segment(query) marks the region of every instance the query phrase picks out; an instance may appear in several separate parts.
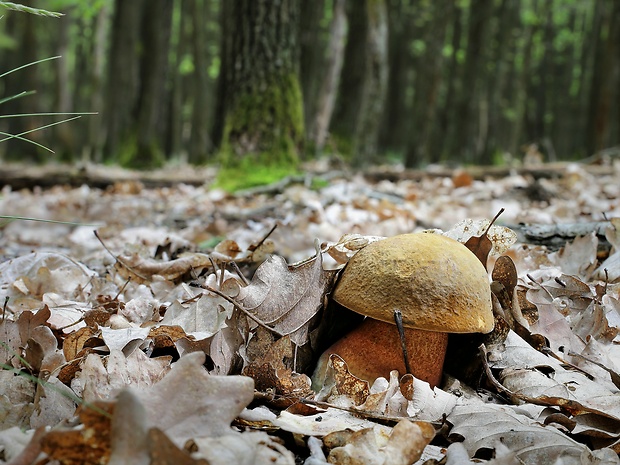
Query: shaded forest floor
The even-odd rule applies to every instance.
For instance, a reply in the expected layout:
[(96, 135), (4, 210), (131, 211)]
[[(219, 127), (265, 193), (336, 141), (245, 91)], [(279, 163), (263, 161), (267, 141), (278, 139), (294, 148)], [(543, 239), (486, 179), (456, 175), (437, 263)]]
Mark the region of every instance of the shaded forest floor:
[(437, 169), (421, 171), (378, 168), (357, 174), (342, 170), (329, 171), (327, 166), (312, 166), (305, 176), (289, 178), (275, 184), (232, 194), (208, 188), (216, 176), (213, 169), (175, 168), (149, 172), (139, 172), (99, 166), (69, 168), (65, 166), (29, 167), (18, 165), (3, 165), (0, 183), (11, 183), (13, 187), (5, 186), (0, 197), (0, 212), (5, 215), (70, 222), (78, 225), (14, 221), (3, 226), (0, 241), (0, 256), (14, 256), (18, 249), (41, 248), (75, 249), (77, 259), (84, 260), (102, 248), (91, 231), (103, 228), (106, 237), (123, 236), (125, 240), (139, 240), (151, 248), (168, 238), (187, 243), (188, 248), (208, 246), (225, 237), (247, 245), (277, 224), (277, 229), (271, 236), (277, 252), (292, 260), (300, 260), (313, 253), (313, 240), (336, 241), (345, 233), (387, 236), (423, 229), (437, 228), (445, 230), (464, 218), (491, 218), (503, 208), (499, 223), (514, 226), (523, 223), (545, 224), (594, 222), (620, 215), (620, 177), (618, 165), (586, 165), (563, 163), (515, 169), (474, 167), (464, 170)]
[[(74, 454), (92, 454), (91, 464), (112, 456), (112, 463), (188, 463), (222, 465), (233, 463), (323, 464), (330, 463), (436, 463), (448, 454), (453, 463), (467, 464), (476, 451), (496, 450), (488, 464), (619, 464), (620, 440), (620, 252), (620, 163), (604, 165), (565, 164), (502, 172), (485, 169), (406, 172), (381, 168), (362, 173), (314, 168), (306, 175), (233, 194), (210, 188), (215, 172), (178, 169), (146, 174), (94, 167), (73, 171), (20, 172), (9, 167), (2, 174), (20, 176), (23, 189), (4, 187), (0, 194), (0, 214), (43, 221), (0, 219), (0, 299), (5, 303), (0, 328), (0, 377), (0, 460), (13, 460), (21, 452), (69, 463)], [(384, 236), (437, 228), (462, 241), (482, 233), (489, 221), (502, 210), (498, 223), (516, 231), (516, 244), (504, 226), (489, 233), (496, 248), (505, 245), (517, 271), (492, 278), (515, 294), (502, 294), (492, 285), (507, 326), (497, 325), (481, 354), (470, 354), (469, 361), (479, 360), (477, 376), (447, 377), (437, 390), (409, 375), (376, 380), (371, 390), (366, 382), (354, 393), (346, 388), (360, 382), (343, 368), (332, 365), (333, 386), (315, 395), (310, 389), (311, 364), (296, 372), (297, 363), (309, 362), (302, 349), (293, 358), (293, 343), (308, 348), (323, 322), (322, 304), (330, 296), (336, 273), (360, 245)], [(527, 244), (533, 241), (528, 224), (549, 233), (538, 240), (559, 239), (549, 247)], [(239, 372), (248, 376), (211, 376)]]

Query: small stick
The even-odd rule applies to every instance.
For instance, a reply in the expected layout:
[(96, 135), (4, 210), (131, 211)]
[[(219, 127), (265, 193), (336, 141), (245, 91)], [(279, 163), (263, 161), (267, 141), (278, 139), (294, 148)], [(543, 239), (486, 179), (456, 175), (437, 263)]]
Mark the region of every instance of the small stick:
[(405, 336), (402, 318), (402, 314), (400, 309), (394, 309), (394, 317), (397, 328), (399, 333), (402, 351), (403, 352), (404, 362), (407, 373), (411, 374), (412, 372), (409, 362), (409, 358), (407, 349)]
[(274, 232), (278, 225), (279, 224), (275, 223), (274, 224), (270, 230), (264, 235), (262, 239), (261, 239), (255, 244), (253, 244), (248, 247), (248, 251), (252, 252), (258, 249), (273, 232)]
[(260, 326), (277, 335), (281, 337), (286, 335), (269, 326), (242, 306), (239, 302), (220, 291), (214, 288), (208, 286), (204, 286), (206, 290), (221, 297), (226, 300), (232, 304), (249, 318), (256, 322)]

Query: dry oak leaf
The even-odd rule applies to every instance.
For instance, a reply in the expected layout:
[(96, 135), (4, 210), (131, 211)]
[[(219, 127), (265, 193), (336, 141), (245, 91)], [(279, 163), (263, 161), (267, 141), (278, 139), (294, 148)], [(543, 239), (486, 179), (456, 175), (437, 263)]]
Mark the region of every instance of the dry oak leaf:
[(444, 235), (460, 242), (465, 243), (474, 236), (479, 237), (488, 229), (486, 236), (490, 241), (492, 246), (490, 250), (491, 255), (497, 255), (505, 252), (516, 242), (517, 238), (516, 233), (507, 227), (496, 225), (491, 225), (489, 229), (490, 219), (479, 220), (467, 219), (461, 221), (456, 224), (449, 230), (444, 233)]
[(243, 376), (217, 376), (208, 374), (204, 367), (205, 355), (201, 352), (194, 352), (185, 355), (172, 365), (172, 369), (158, 382), (152, 386), (139, 389), (131, 388), (132, 393), (144, 407), (145, 416), (144, 423), (146, 428), (159, 428), (179, 447), (183, 447), (187, 440), (202, 437), (222, 436), (230, 432), (230, 424), (254, 398), (254, 383), (251, 378)]
[(253, 315), (281, 335), (289, 335), (293, 343), (300, 346), (308, 342), (308, 334), (310, 323), (313, 318), (323, 306), (325, 295), (335, 276), (335, 271), (323, 270), (321, 253), (317, 251), (315, 256), (299, 264), (288, 266), (284, 257), (272, 255), (258, 267), (249, 285), (240, 288), (235, 300), (244, 311)]
[(594, 277), (612, 283), (620, 282), (620, 218), (613, 218), (610, 220), (611, 224), (607, 229), (605, 235), (607, 239), (613, 246), (613, 250), (609, 257), (594, 271)]
[(82, 428), (65, 430), (52, 430), (43, 437), (41, 444), (42, 450), (51, 458), (56, 460), (63, 465), (74, 465), (107, 464), (110, 451), (110, 415), (114, 410), (114, 403), (98, 402), (94, 405), (96, 409), (86, 406), (80, 409), (79, 418), (82, 424)]
[(290, 367), (293, 357), (293, 348), (289, 337), (285, 336), (276, 341), (271, 343), (267, 349), (250, 363), (243, 371), (244, 375), (252, 377), (255, 382), (256, 390), (263, 391), (274, 389), (276, 394), (282, 398), (276, 400), (276, 404), (283, 407), (289, 406), (300, 398), (310, 397), (314, 394), (310, 387), (311, 383), (310, 378), (306, 375), (293, 372)]
[(620, 461), (615, 453), (609, 449), (592, 450), (568, 437), (552, 426), (545, 427), (521, 412), (519, 407), (514, 407), (486, 404), (480, 402), (456, 407), (446, 420), (453, 425), (449, 435), (454, 439), (460, 438), (471, 457), (482, 449), (492, 450), (499, 441), (513, 451), (522, 463), (528, 465), (537, 465), (543, 463), (561, 463), (565, 465), (586, 465), (593, 464), (618, 465)]
[(109, 355), (104, 357), (92, 353), (88, 355), (83, 362), (81, 371), (71, 380), (71, 387), (76, 394), (82, 397), (85, 401), (104, 400), (110, 399), (127, 386), (150, 386), (162, 379), (169, 369), (171, 357), (167, 356), (154, 358), (149, 358), (140, 350), (133, 351), (129, 356), (125, 356), (120, 350), (112, 350)]
[(376, 428), (368, 428), (352, 433), (343, 446), (336, 447), (331, 450), (328, 459), (330, 463), (344, 464), (385, 465), (408, 465), (415, 462), (420, 458), (425, 447), (434, 437), (435, 431), (430, 423), (400, 420), (392, 430), (390, 435), (386, 438)]
[[(11, 296), (12, 300), (26, 295), (39, 300), (46, 292), (53, 292), (67, 298), (72, 298), (83, 291), (93, 277), (95, 273), (82, 264), (62, 254), (45, 252), (37, 252), (16, 258), (0, 264), (0, 298), (4, 299), (5, 295)], [(13, 309), (14, 302), (9, 301), (9, 308)]]
[(211, 337), (226, 326), (226, 320), (232, 316), (233, 310), (233, 305), (219, 296), (205, 293), (194, 299), (188, 304), (183, 304), (178, 301), (174, 301), (167, 309), (163, 319), (158, 326), (179, 326), (183, 328), (187, 334), (193, 336), (198, 340), (205, 339)]

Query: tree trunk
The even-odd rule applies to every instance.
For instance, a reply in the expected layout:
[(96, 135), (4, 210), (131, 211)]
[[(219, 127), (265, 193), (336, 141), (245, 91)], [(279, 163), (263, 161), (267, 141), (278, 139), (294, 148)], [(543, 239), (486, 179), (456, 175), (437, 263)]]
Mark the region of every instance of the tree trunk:
[(193, 95), (192, 102), (191, 133), (189, 143), (189, 162), (201, 164), (207, 161), (209, 152), (213, 149), (208, 129), (208, 123), (214, 113), (209, 110), (210, 97), (213, 93), (213, 82), (209, 75), (208, 70), (212, 56), (209, 51), (209, 44), (215, 42), (213, 34), (208, 32), (204, 19), (213, 16), (214, 0), (196, 0), (190, 3), (194, 6), (190, 8), (192, 15), (192, 49), (195, 69), (192, 78), (192, 89)]
[(452, 121), (455, 126), (455, 135), (454, 136), (451, 153), (461, 155), (456, 157), (462, 162), (473, 162), (475, 157), (473, 126), (472, 122), (475, 118), (475, 113), (478, 81), (478, 77), (484, 58), (486, 39), (486, 32), (493, 4), (493, 0), (472, 0), (470, 8), (470, 14), (468, 30), (468, 38), (462, 78), (462, 85), (459, 99), (455, 108)]
[[(170, 47), (172, 57), (170, 62), (171, 72), (169, 89), (167, 90), (169, 105), (166, 129), (166, 142), (165, 149), (168, 154), (183, 163), (189, 161), (185, 145), (186, 137), (184, 133), (184, 101), (188, 93), (186, 83), (187, 78), (181, 70), (182, 60), (186, 57), (193, 32), (191, 25), (196, 13), (194, 6), (201, 3), (201, 0), (186, 2), (182, 0), (173, 0), (173, 18)], [(195, 73), (199, 68), (196, 64), (197, 59), (193, 56)], [(192, 98), (196, 96), (193, 92)]]
[(363, 91), (359, 118), (356, 130), (353, 159), (352, 160), (354, 166), (362, 166), (376, 161), (378, 138), (380, 126), (384, 108), (388, 73), (388, 56), (387, 4), (385, 0), (367, 0), (368, 32), (366, 41), (367, 47), (367, 58)]
[(453, 12), (450, 42), (452, 52), (450, 57), (450, 61), (445, 72), (446, 78), (446, 95), (444, 103), (440, 108), (438, 112), (438, 123), (433, 135), (433, 147), (435, 147), (434, 155), (430, 162), (437, 163), (441, 161), (445, 152), (449, 150), (450, 146), (450, 142), (454, 136), (454, 131), (451, 125), (452, 121), (452, 116), (460, 89), (460, 70), (458, 56), (461, 46), (463, 31), (462, 18), (463, 14), (461, 9), (458, 5), (454, 5)]
[(382, 126), (379, 137), (379, 149), (403, 153), (407, 148), (408, 129), (411, 125), (412, 103), (408, 96), (412, 83), (412, 61), (411, 45), (416, 28), (412, 27), (414, 23), (414, 16), (419, 13), (420, 7), (414, 7), (411, 0), (392, 0), (388, 12), (389, 33), (388, 42), (388, 52), (389, 70), (384, 117), (382, 119)]
[(111, 45), (108, 56), (108, 77), (104, 111), (102, 115), (106, 131), (101, 135), (106, 142), (105, 146), (106, 158), (110, 160), (118, 161), (122, 143), (130, 134), (133, 127), (133, 114), (138, 98), (139, 74), (139, 66), (138, 51), (140, 44), (140, 25), (143, 0), (116, 0), (111, 33)]
[[(69, 31), (72, 24), (72, 17), (68, 11), (68, 15), (58, 19), (58, 23), (54, 24), (56, 31), (56, 45), (55, 55), (63, 57), (55, 61), (56, 72), (54, 77), (56, 90), (54, 110), (61, 113), (68, 113), (74, 111), (73, 95), (70, 90), (71, 81), (71, 69), (69, 61), (70, 51), (70, 44)], [(75, 155), (78, 140), (76, 140), (75, 128), (68, 124), (62, 124), (55, 127), (52, 132), (55, 140), (54, 145), (54, 150), (61, 160), (66, 161), (71, 161)]]
[(233, 28), (233, 1), (220, 2), (220, 16), (219, 21), (221, 30), (219, 51), (220, 55), (220, 68), (217, 80), (216, 98), (215, 105), (213, 123), (211, 127), (211, 139), (213, 143), (214, 149), (221, 149), (224, 132), (224, 124), (226, 116), (226, 108), (228, 96), (228, 81), (229, 68), (234, 66), (231, 62), (232, 54)]
[(169, 0), (152, 0), (144, 4), (141, 35), (143, 47), (149, 46), (141, 55), (140, 66), (140, 89), (136, 117), (136, 144), (134, 153), (128, 153), (129, 158), (126, 163), (131, 166), (151, 168), (163, 164), (165, 157), (162, 137), (165, 121), (164, 116), (168, 106), (166, 99), (165, 84), (168, 76), (169, 50), (172, 20), (173, 2)]
[(306, 124), (306, 133), (308, 137), (314, 132), (314, 124), (316, 117), (321, 78), (324, 72), (324, 55), (325, 49), (321, 24), (325, 11), (325, 0), (301, 0), (301, 7), (299, 28), (300, 56), (300, 79), (304, 102), (304, 120)]
[[(40, 45), (36, 34), (35, 22), (42, 20), (32, 15), (15, 12), (11, 12), (9, 17), (2, 19), (7, 22), (7, 34), (16, 41), (17, 47), (13, 53), (5, 53), (7, 57), (4, 61), (6, 69), (2, 70), (3, 73), (35, 61), (39, 60), (38, 52)], [(41, 67), (49, 67), (54, 65), (47, 63), (42, 63), (12, 73), (3, 78), (4, 90), (3, 97), (9, 97), (17, 95), (23, 92), (41, 91), (40, 81)], [(6, 160), (13, 160), (39, 162), (44, 161), (50, 154), (32, 144), (16, 138), (6, 140), (3, 144)], [(7, 101), (3, 106), (2, 110), (4, 114), (31, 114), (41, 111), (40, 99), (31, 95)], [(6, 132), (13, 135), (18, 135), (36, 128), (44, 124), (40, 118), (36, 116), (6, 118)], [(37, 131), (21, 136), (44, 144), (43, 134)], [(2, 139), (8, 136), (2, 135)]]
[(437, 1), (430, 5), (429, 22), (425, 29), (424, 38), (426, 49), (420, 61), (423, 66), (418, 66), (415, 82), (414, 105), (414, 116), (409, 122), (411, 126), (406, 133), (410, 135), (405, 160), (405, 167), (413, 167), (423, 162), (435, 161), (439, 155), (432, 155), (431, 150), (436, 152), (437, 148), (431, 145), (431, 139), (432, 131), (435, 125), (437, 102), (440, 84), (443, 59), (442, 53), (448, 21), (451, 16), (451, 9), (454, 5), (451, 0)]
[(596, 153), (606, 147), (610, 143), (609, 139), (611, 107), (614, 91), (613, 85), (618, 83), (614, 76), (614, 71), (618, 62), (618, 55), (620, 32), (620, 3), (614, 0), (599, 0), (598, 2), (603, 10), (603, 23), (599, 33), (596, 49), (594, 66), (590, 91), (590, 104), (588, 128), (588, 140), (587, 149), (590, 154)]
[[(105, 73), (105, 54), (106, 38), (110, 20), (110, 10), (106, 3), (104, 4), (94, 19), (93, 32), (94, 37), (92, 47), (91, 65), (87, 75), (91, 94), (88, 100), (88, 108), (92, 111), (102, 111), (104, 104), (103, 86)], [(101, 115), (88, 117), (87, 135), (87, 144), (83, 151), (83, 155), (86, 160), (92, 160), (100, 163), (103, 162), (103, 140), (100, 135), (104, 130), (102, 132), (102, 119)]]
[(310, 135), (311, 139), (317, 151), (322, 151), (326, 142), (335, 102), (339, 79), (341, 73), (344, 54), (344, 47), (347, 24), (347, 20), (345, 8), (345, 0), (333, 0), (333, 17), (330, 29), (330, 36), (328, 48), (329, 54), (326, 65), (325, 74), (318, 97), (318, 103), (315, 117), (315, 121), (312, 125), (313, 131)]
[(223, 71), (227, 86), (225, 127), (222, 148), (222, 160), (225, 166), (234, 166), (251, 157), (258, 164), (295, 166), (298, 162), (298, 155), (304, 138), (303, 105), (298, 73), (298, 22), (299, 0), (284, 0), (277, 2), (266, 0), (233, 0), (232, 20), (230, 33), (232, 40), (230, 57), (221, 61), (227, 65)]
[(344, 55), (344, 59), (334, 114), (331, 125), (331, 132), (340, 151), (350, 155), (353, 151), (355, 135), (361, 108), (361, 97), (363, 92), (367, 57), (366, 42), (368, 27), (367, 9), (366, 5), (369, 0), (347, 0), (346, 10), (348, 21), (348, 32)]
[[(520, 145), (531, 141), (524, 137), (523, 130), (527, 106), (527, 96), (526, 89), (531, 70), (532, 52), (534, 36), (538, 28), (537, 22), (534, 24), (524, 24), (522, 31), (523, 39), (523, 46), (520, 52), (522, 59), (521, 69), (517, 72), (517, 78), (515, 84), (511, 89), (512, 97), (512, 106), (514, 113), (514, 119), (512, 123), (508, 145), (509, 152), (514, 155), (520, 152)], [(539, 5), (537, 0), (531, 6), (537, 10)]]

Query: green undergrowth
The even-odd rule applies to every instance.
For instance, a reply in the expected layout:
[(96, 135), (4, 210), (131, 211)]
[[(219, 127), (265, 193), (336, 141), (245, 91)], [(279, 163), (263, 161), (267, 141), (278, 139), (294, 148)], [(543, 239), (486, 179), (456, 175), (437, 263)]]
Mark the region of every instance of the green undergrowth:
[(288, 165), (277, 166), (271, 165), (256, 165), (247, 163), (243, 163), (233, 167), (225, 167), (221, 168), (212, 187), (221, 189), (227, 192), (234, 192), (245, 189), (271, 184), (279, 181), (288, 176), (301, 174), (296, 168)]

